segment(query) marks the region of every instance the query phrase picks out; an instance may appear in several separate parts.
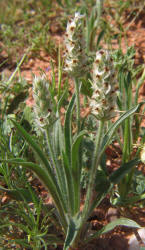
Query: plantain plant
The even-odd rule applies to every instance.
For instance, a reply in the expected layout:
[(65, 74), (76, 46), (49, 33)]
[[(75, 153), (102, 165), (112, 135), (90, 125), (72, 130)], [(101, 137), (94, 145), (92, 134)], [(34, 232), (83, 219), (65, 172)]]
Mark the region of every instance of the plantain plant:
[[(75, 90), (66, 108), (63, 122), (61, 108), (65, 100), (66, 94), (66, 89), (60, 92), (59, 87), (59, 94), (54, 94), (53, 84), (48, 81), (44, 75), (40, 77), (35, 77), (33, 81), (34, 105), (34, 119), (37, 135), (43, 137), (43, 145), (38, 141), (34, 140), (32, 136), (13, 118), (12, 122), (35, 153), (35, 161), (28, 161), (27, 158), (16, 158), (4, 160), (14, 166), (20, 166), (29, 170), (33, 171), (48, 191), (52, 198), (54, 206), (57, 210), (57, 218), (61, 226), (64, 239), (63, 250), (72, 249), (78, 249), (78, 247), (111, 230), (118, 225), (122, 225), (137, 228), (141, 227), (135, 222), (126, 218), (120, 218), (108, 224), (98, 231), (93, 233), (88, 229), (90, 229), (88, 220), (95, 208), (99, 205), (106, 195), (110, 193), (114, 186), (120, 182), (132, 168), (140, 162), (139, 158), (134, 158), (127, 162), (123, 162), (121, 167), (108, 176), (104, 170), (104, 180), (97, 191), (95, 192), (97, 173), (98, 167), (100, 167), (106, 148), (110, 143), (114, 134), (124, 121), (140, 110), (142, 103), (136, 104), (121, 115), (116, 120), (109, 128), (107, 132), (105, 130), (108, 121), (116, 116), (116, 88), (117, 84), (116, 73), (113, 60), (109, 51), (105, 50), (99, 50), (96, 54), (93, 65), (90, 65), (86, 52), (85, 40), (83, 37), (83, 22), (86, 16), (76, 13), (74, 18), (68, 21), (65, 43), (66, 47), (64, 69), (74, 81), (75, 86)], [(95, 133), (92, 134), (85, 126), (84, 120), (81, 117), (80, 98), (81, 78), (88, 77), (86, 73), (92, 69), (92, 77), (90, 81), (93, 93), (90, 99), (90, 109), (93, 116), (95, 117), (97, 126)], [(82, 195), (81, 182), (83, 163), (83, 151), (85, 138), (89, 138), (93, 145), (93, 149), (91, 153), (91, 163), (86, 191), (86, 195), (83, 204), (81, 204)]]
[[(145, 71), (142, 66), (137, 66), (139, 67), (134, 68), (134, 59), (135, 51), (133, 47), (129, 47), (125, 55), (123, 55), (121, 49), (115, 51), (114, 55), (114, 59), (116, 67), (118, 71), (119, 93), (117, 98), (117, 102), (118, 108), (120, 112), (128, 110), (136, 105), (138, 101), (139, 95), (139, 91), (144, 81), (145, 77)], [(120, 144), (120, 147), (122, 151), (122, 163), (126, 163), (134, 158), (134, 154), (139, 157), (141, 149), (140, 146), (135, 154), (134, 149), (135, 145), (141, 145), (144, 143), (144, 139), (145, 135), (142, 133), (141, 135), (141, 125), (144, 113), (144, 109), (139, 113), (141, 114), (136, 114), (132, 117), (128, 117), (122, 124), (120, 128), (117, 132), (116, 138)], [(143, 200), (145, 199), (144, 187), (141, 193), (133, 193), (133, 185), (137, 185), (135, 183), (139, 174), (141, 178), (142, 173), (138, 171), (138, 175), (135, 167), (126, 175), (118, 185), (118, 196), (114, 199), (113, 203), (117, 205), (124, 206), (130, 206), (136, 202)], [(141, 78), (136, 77), (141, 73)], [(139, 144), (139, 138), (141, 139)]]

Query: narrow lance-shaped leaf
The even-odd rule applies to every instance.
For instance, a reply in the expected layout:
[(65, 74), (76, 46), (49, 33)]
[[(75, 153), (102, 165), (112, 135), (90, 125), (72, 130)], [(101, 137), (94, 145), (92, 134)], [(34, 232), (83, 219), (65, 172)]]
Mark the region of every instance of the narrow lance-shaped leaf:
[(138, 100), (139, 90), (143, 83), (144, 83), (145, 77), (145, 67), (141, 77), (138, 82), (136, 87), (135, 100), (135, 104), (137, 104)]
[(87, 239), (85, 241), (86, 243), (95, 238), (97, 238), (103, 234), (104, 234), (112, 230), (117, 226), (123, 226), (135, 228), (141, 228), (141, 226), (134, 221), (130, 219), (126, 218), (120, 218), (116, 220), (109, 223), (96, 233), (92, 235)]
[(145, 102), (142, 102), (140, 103), (126, 112), (122, 115), (120, 116), (118, 120), (114, 123), (106, 134), (103, 139), (102, 145), (101, 146), (100, 155), (102, 155), (109, 143), (115, 131), (122, 122), (124, 122), (125, 119), (132, 115), (139, 110), (144, 103)]
[(64, 202), (66, 206), (66, 210), (67, 210), (68, 204), (68, 193), (66, 179), (65, 168), (63, 162), (63, 157), (62, 153), (64, 150), (64, 139), (63, 135), (62, 130), (60, 119), (58, 119), (55, 124), (54, 128), (52, 141), (53, 143), (53, 153), (55, 154), (56, 164), (55, 169), (56, 167), (56, 171), (58, 183), (61, 191)]
[(68, 89), (68, 87), (66, 87), (63, 93), (58, 102), (57, 107), (57, 111), (59, 112), (63, 102), (64, 102), (65, 99), (67, 95)]
[(74, 209), (74, 213), (78, 212), (80, 205), (80, 174), (81, 170), (80, 169), (80, 165), (78, 161), (79, 161), (79, 147), (83, 137), (83, 136), (88, 133), (85, 131), (81, 131), (77, 137), (76, 138), (72, 146), (71, 155), (71, 168), (73, 180), (74, 190), (74, 203), (75, 201)]
[(67, 183), (68, 198), (69, 206), (71, 214), (73, 214), (74, 208), (74, 191), (73, 180), (71, 171), (68, 159), (66, 154), (64, 153), (66, 152), (62, 152), (63, 162), (64, 169)]
[(130, 170), (141, 161), (138, 159), (134, 159), (129, 162), (124, 164), (118, 169), (112, 173), (109, 177), (109, 178), (105, 179), (109, 182), (107, 183), (106, 181), (105, 189), (101, 191), (100, 189), (100, 191), (93, 203), (91, 208), (90, 211), (92, 212), (95, 207), (99, 205), (101, 201), (106, 195), (106, 194), (110, 192), (114, 186), (114, 184), (115, 184), (119, 183), (126, 174), (129, 173)]
[(110, 182), (114, 183), (115, 184), (119, 183), (122, 178), (136, 165), (139, 164), (140, 160), (138, 159), (134, 159), (127, 163), (125, 163), (118, 169), (111, 174), (109, 178)]
[(68, 225), (68, 230), (65, 242), (63, 250), (68, 250), (70, 246), (70, 244), (76, 232), (76, 226), (74, 222), (72, 221), (74, 220), (71, 220), (69, 226)]
[(145, 193), (138, 195), (131, 196), (133, 197), (127, 197), (125, 200), (123, 197), (123, 199), (120, 197), (116, 197), (118, 198), (113, 199), (112, 204), (115, 206), (128, 206), (133, 205), (137, 202), (144, 200), (145, 200)]
[(99, 46), (100, 45), (100, 41), (101, 41), (105, 33), (105, 29), (103, 29), (99, 34), (97, 39), (96, 48), (97, 50)]
[(109, 177), (109, 178), (105, 179), (109, 182), (107, 183), (106, 181), (106, 184), (104, 188), (104, 190), (100, 191), (93, 203), (92, 206), (90, 210), (92, 212), (95, 207), (99, 205), (101, 201), (106, 195), (106, 194), (110, 192), (114, 186), (114, 184), (115, 184), (119, 183), (126, 174), (129, 173), (130, 170), (136, 165), (140, 162), (139, 159), (135, 159), (131, 161), (122, 165), (121, 167), (112, 173)]
[[(55, 191), (57, 194), (62, 204), (64, 210), (66, 210), (66, 208), (62, 193), (55, 177), (55, 173), (53, 172), (47, 159), (42, 151), (38, 145), (24, 129), (24, 128), (19, 125), (16, 121), (12, 120), (12, 121), (16, 127), (32, 148), (39, 158), (41, 162), (45, 168), (47, 174), (49, 178), (50, 183), (51, 182), (55, 189)], [(52, 193), (52, 198), (53, 196), (53, 191)]]
[(57, 184), (54, 173), (53, 172), (47, 159), (42, 151), (38, 145), (25, 130), (21, 125), (16, 122), (17, 121), (12, 120), (12, 121), (18, 130), (22, 135), (28, 143), (32, 148), (37, 155), (40, 160), (43, 164), (46, 170), (51, 178), (55, 184), (56, 186)]
[(71, 144), (72, 140), (71, 129), (71, 119), (74, 106), (75, 102), (75, 93), (72, 97), (72, 98), (69, 104), (68, 108), (66, 112), (65, 121), (64, 128), (65, 144), (65, 151), (69, 160), (70, 163), (71, 159)]
[(81, 218), (79, 214), (78, 214), (70, 219), (68, 228), (66, 237), (64, 245), (63, 250), (68, 250), (72, 248), (73, 250), (73, 243), (76, 239), (77, 236), (78, 238), (78, 233), (81, 221)]

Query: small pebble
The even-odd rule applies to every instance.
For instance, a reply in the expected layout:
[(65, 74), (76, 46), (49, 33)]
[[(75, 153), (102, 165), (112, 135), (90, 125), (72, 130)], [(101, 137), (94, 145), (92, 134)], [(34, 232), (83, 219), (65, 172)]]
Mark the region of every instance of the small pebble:
[[(128, 250), (140, 250), (140, 244), (135, 235), (133, 234), (130, 238), (128, 243), (129, 245), (129, 246)], [(144, 248), (145, 246), (145, 228), (141, 228), (143, 229), (139, 229), (138, 232), (139, 235), (141, 239), (144, 244)]]

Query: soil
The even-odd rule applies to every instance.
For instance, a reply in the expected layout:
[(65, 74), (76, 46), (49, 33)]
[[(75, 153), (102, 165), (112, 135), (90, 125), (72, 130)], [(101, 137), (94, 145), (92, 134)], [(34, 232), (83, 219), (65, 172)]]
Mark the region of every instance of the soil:
[[(83, 250), (128, 250), (128, 241), (130, 237), (134, 232), (134, 229), (127, 228), (118, 226), (112, 231), (102, 236), (98, 239), (93, 241), (87, 245), (83, 247)], [(135, 21), (132, 23), (127, 32), (128, 45), (134, 45), (136, 50), (135, 60), (135, 64), (138, 65), (145, 63), (145, 13), (142, 12)], [(31, 83), (32, 77), (32, 73), (38, 76), (43, 70), (50, 79), (51, 77), (50, 62), (55, 59), (41, 50), (40, 54), (41, 58), (30, 58), (28, 62), (24, 64), (21, 68), (22, 76), (24, 76), (27, 81)], [(91, 230), (96, 230), (100, 229), (109, 222), (119, 217), (121, 212), (110, 205), (109, 198), (110, 197), (106, 197), (102, 202), (99, 207), (95, 209), (94, 213), (90, 220), (91, 222)], [(134, 207), (131, 211), (126, 211), (131, 219), (135, 220), (137, 222), (142, 226), (145, 227), (145, 208)], [(114, 152), (114, 149), (110, 147), (107, 152), (108, 158), (108, 168), (110, 172), (117, 168), (119, 163), (120, 158), (119, 152)], [(53, 38), (57, 44), (62, 44), (63, 40), (63, 34), (58, 31), (60, 30), (56, 27), (51, 27), (51, 34)], [(46, 191), (40, 186), (40, 192), (46, 203), (51, 202), (48, 196)], [(32, 90), (30, 89), (29, 97), (26, 102), (28, 106), (33, 106)], [(140, 101), (145, 99), (145, 82), (140, 91)], [(122, 40), (122, 47), (125, 53), (126, 49), (125, 42), (126, 41)], [(2, 199), (2, 203), (5, 203), (7, 201), (7, 197), (5, 195)], [(126, 27), (130, 24), (130, 20), (124, 23), (124, 27)], [(117, 48), (118, 46), (114, 40), (113, 44), (113, 48)], [(144, 166), (140, 166), (144, 174), (145, 174)], [(3, 55), (0, 55), (0, 60), (3, 59)], [(8, 64), (9, 71), (11, 72), (11, 69)], [(58, 245), (58, 249), (62, 249)], [(7, 69), (1, 69), (6, 71)], [(116, 153), (118, 158), (116, 159)], [(38, 181), (36, 183), (40, 185)]]

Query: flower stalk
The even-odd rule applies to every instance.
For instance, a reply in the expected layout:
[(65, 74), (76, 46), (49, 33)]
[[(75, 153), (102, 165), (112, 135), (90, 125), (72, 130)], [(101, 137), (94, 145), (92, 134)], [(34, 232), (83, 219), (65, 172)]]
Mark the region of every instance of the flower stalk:
[(81, 78), (85, 75), (89, 68), (88, 63), (88, 57), (85, 50), (86, 50), (86, 43), (84, 37), (83, 30), (83, 26), (85, 15), (81, 15), (80, 13), (75, 13), (75, 17), (68, 22), (65, 37), (65, 56), (64, 71), (65, 71), (74, 79), (76, 96), (76, 109), (77, 129), (78, 133), (80, 130), (80, 100), (79, 91), (80, 87), (79, 80)]
[(75, 86), (76, 100), (76, 111), (77, 125), (77, 131), (79, 134), (80, 128), (80, 102), (79, 87), (79, 83), (77, 78), (73, 81), (75, 81)]
[(104, 127), (104, 121), (99, 121), (99, 125), (98, 130), (96, 137), (95, 146), (94, 155), (92, 164), (89, 177), (89, 181), (87, 191), (86, 198), (83, 211), (82, 218), (82, 222), (84, 225), (84, 220), (85, 222), (88, 217), (88, 213), (90, 209), (91, 205), (93, 201), (93, 195), (95, 180), (96, 176), (96, 172), (100, 161), (100, 157), (98, 157), (99, 155), (99, 150), (101, 142), (102, 135)]

